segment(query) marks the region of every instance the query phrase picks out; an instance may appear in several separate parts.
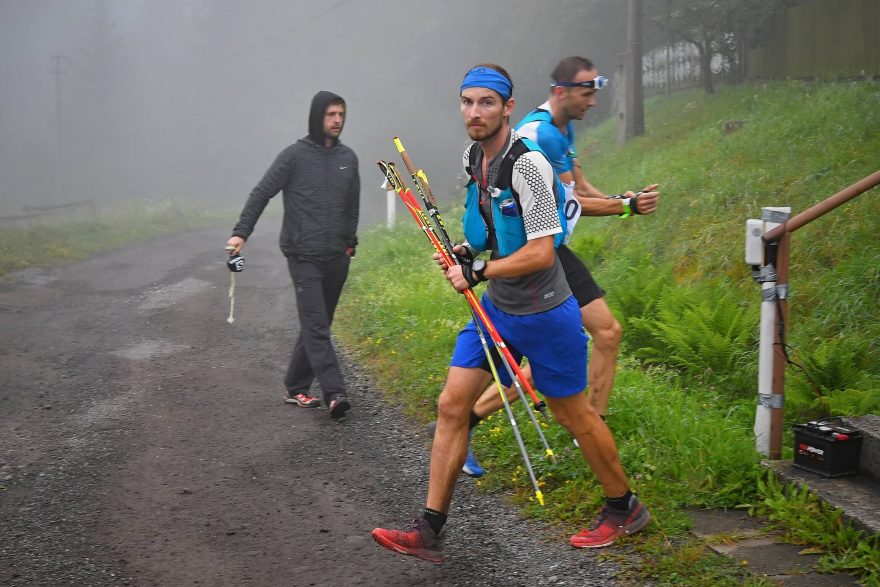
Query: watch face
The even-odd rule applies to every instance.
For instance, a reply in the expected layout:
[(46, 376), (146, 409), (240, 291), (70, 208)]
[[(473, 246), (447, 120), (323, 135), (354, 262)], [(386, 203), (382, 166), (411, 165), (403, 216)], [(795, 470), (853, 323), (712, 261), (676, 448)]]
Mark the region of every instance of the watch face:
[(486, 261), (482, 259), (477, 259), (479, 260), (474, 261), (472, 265), (473, 270), (476, 272), (480, 272), (484, 270), (485, 270), (486, 265)]

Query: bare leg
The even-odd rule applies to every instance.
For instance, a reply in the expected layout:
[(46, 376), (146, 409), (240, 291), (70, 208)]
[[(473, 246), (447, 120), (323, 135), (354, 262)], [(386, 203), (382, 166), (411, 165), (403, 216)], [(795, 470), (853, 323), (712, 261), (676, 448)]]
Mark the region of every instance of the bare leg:
[(544, 397), (557, 421), (577, 439), (582, 454), (599, 481), (606, 496), (613, 498), (623, 496), (630, 488), (621, 464), (614, 439), (610, 431), (591, 405), (584, 393), (579, 393), (563, 398)]
[[(582, 321), (593, 341), (588, 369), (588, 379), (589, 383), (588, 394), (591, 404), (598, 415), (604, 416), (607, 412), (608, 403), (615, 376), (617, 356), (622, 335), (622, 328), (611, 312), (604, 298), (598, 298), (581, 308)], [(503, 408), (503, 403), (494, 383), (486, 389), (477, 402), (473, 410), (478, 417), (483, 418)], [(507, 399), (512, 402), (518, 399), (515, 389), (509, 386), (506, 390)], [(527, 364), (522, 370), (531, 382), (531, 373)]]
[(593, 344), (588, 369), (588, 394), (591, 405), (598, 415), (604, 416), (607, 412), (609, 398), (615, 375), (617, 355), (622, 334), (622, 328), (612, 314), (604, 299), (598, 298), (581, 308), (582, 322), (593, 340)]
[(448, 512), (455, 484), (460, 474), (467, 453), (469, 414), (479, 394), (486, 386), (491, 376), (483, 369), (450, 367), (446, 383), (438, 401), (438, 420), (432, 447), (429, 483), (426, 507), (441, 512)]
[[(473, 410), (474, 414), (483, 419), (495, 412), (502, 409), (503, 405), (503, 400), (498, 392), (496, 383), (492, 382), (485, 390), (475, 404)], [(514, 386), (508, 386), (504, 391), (509, 402), (514, 402), (519, 398)], [(524, 375), (532, 385), (531, 372), (528, 363), (521, 368)]]

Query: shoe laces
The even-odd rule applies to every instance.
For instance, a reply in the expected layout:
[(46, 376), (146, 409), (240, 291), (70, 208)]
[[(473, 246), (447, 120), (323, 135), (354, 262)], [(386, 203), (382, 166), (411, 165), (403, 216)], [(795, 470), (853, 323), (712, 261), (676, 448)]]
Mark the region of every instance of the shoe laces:
[(441, 539), (443, 532), (436, 534), (431, 527), (427, 520), (423, 518), (414, 518), (408, 531), (417, 533), (423, 545), (436, 545)]
[(600, 527), (605, 523), (609, 516), (609, 507), (610, 506), (606, 505), (601, 508), (597, 518), (593, 524), (587, 529), (590, 531), (594, 531)]

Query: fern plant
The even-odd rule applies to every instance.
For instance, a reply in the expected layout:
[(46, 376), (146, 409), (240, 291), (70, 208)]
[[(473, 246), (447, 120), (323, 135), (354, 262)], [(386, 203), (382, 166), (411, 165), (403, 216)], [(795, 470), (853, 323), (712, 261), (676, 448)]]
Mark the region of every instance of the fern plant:
[(738, 305), (731, 294), (724, 294), (716, 299), (705, 296), (694, 295), (694, 289), (684, 290), (671, 290), (658, 301), (657, 317), (643, 317), (633, 321), (653, 334), (654, 342), (637, 350), (635, 354), (649, 364), (659, 364), (675, 369), (688, 379), (731, 393), (738, 398), (753, 393), (757, 366), (757, 309)]
[(876, 393), (880, 385), (880, 377), (869, 370), (875, 366), (869, 364), (871, 355), (867, 350), (872, 343), (853, 333), (853, 334), (824, 341), (802, 360), (803, 371), (793, 371), (786, 383), (786, 393), (790, 408), (790, 416), (809, 419), (835, 415), (860, 415), (880, 412), (880, 396)]

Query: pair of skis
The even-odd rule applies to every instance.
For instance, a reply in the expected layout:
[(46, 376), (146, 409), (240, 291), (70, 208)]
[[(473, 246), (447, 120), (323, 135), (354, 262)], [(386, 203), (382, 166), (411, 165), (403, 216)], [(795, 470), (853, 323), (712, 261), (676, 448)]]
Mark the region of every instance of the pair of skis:
[[(555, 456), (531, 407), (526, 399), (526, 391), (534, 402), (534, 408), (547, 418), (545, 403), (540, 400), (483, 308), (472, 289), (468, 288), (462, 292), (466, 298), (496, 386), (502, 399), (505, 411), (510, 423), (538, 501), (543, 506), (544, 500), (511, 407), (504, 391), (485, 333), (487, 332), (497, 350), (508, 375), (513, 383), (519, 398), (521, 399), (543, 445), (548, 458), (555, 464)], [(405, 185), (393, 162), (378, 161), (378, 165), (389, 184), (396, 192), (446, 265), (461, 264), (462, 260), (453, 252), (453, 244), (443, 223), (426, 175), (423, 170), (417, 170), (398, 137), (394, 137), (394, 143), (408, 171), (426, 209), (422, 211), (412, 190)]]

